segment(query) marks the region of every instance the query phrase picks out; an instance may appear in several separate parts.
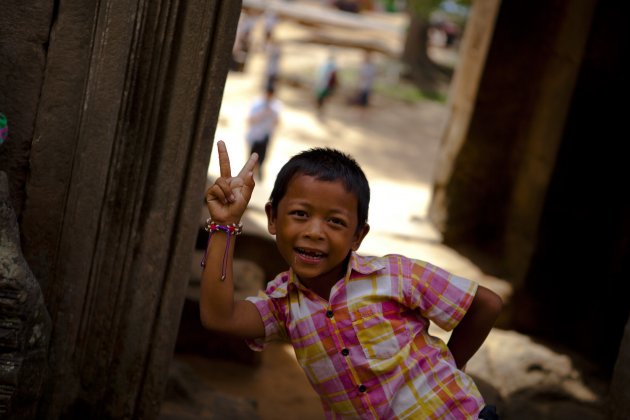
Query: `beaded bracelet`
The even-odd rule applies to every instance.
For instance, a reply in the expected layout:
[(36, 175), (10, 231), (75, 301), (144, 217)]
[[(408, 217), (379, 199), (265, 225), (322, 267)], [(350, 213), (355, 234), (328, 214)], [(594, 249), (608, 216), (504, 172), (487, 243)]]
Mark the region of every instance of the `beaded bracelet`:
[(230, 235), (241, 235), (243, 226), (241, 222), (235, 223), (228, 225), (220, 225), (215, 222), (210, 218), (206, 219), (206, 224), (204, 228), (207, 232), (212, 233), (218, 230), (224, 231)]
[(226, 268), (231, 236), (241, 235), (243, 226), (241, 222), (235, 223), (228, 225), (220, 225), (208, 218), (204, 229), (209, 233), (207, 247), (203, 258), (200, 264), (202, 268), (205, 267), (210, 240), (213, 234), (218, 231), (221, 231), (227, 234), (227, 241), (222, 264), (222, 270), (221, 281), (225, 280), (226, 274)]

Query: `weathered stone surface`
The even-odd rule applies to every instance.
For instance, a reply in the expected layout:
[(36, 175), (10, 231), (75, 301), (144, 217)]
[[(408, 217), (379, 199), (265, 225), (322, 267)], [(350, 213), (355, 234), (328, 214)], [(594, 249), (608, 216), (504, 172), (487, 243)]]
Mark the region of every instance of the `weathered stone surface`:
[[(603, 420), (607, 412), (606, 401), (607, 386), (604, 380), (596, 374), (596, 370), (580, 357), (556, 351), (543, 343), (539, 343), (528, 336), (512, 331), (494, 329), (480, 350), (468, 363), (467, 370), (475, 379), (487, 402), (497, 406), (502, 417), (512, 420), (525, 420), (535, 418), (552, 420), (557, 419), (574, 418)], [(569, 416), (570, 412), (576, 415)]]
[[(203, 256), (204, 250), (198, 250), (193, 258), (191, 270), (193, 274), (189, 284), (181, 316), (175, 350), (179, 353), (199, 354), (208, 357), (219, 357), (254, 366), (261, 363), (261, 352), (255, 352), (248, 347), (243, 339), (226, 334), (208, 330), (201, 324), (199, 313), (200, 283), (200, 271), (199, 262)], [(250, 260), (240, 259), (234, 259), (234, 276), (235, 298), (242, 299), (248, 296), (256, 296), (260, 290), (264, 289), (266, 280), (263, 269), (256, 263)], [(248, 241), (248, 235), (242, 235), (237, 238), (237, 246)]]
[[(210, 153), (241, 1), (194, 0), (185, 2), (72, 0), (55, 3), (51, 23), (44, 33), (50, 35), (37, 102), (33, 134), (24, 138), (30, 151), (23, 209), (19, 220), (24, 255), (39, 282), (54, 325), (49, 348), (50, 372), (37, 414), (46, 418), (154, 418), (158, 411), (175, 340), (188, 277), (189, 262)], [(16, 19), (16, 27), (29, 19)]]
[(212, 389), (203, 382), (202, 378), (187, 365), (176, 360), (170, 364), (168, 385), (163, 406), (159, 418), (161, 420), (183, 420), (206, 419), (210, 420), (241, 419), (256, 420), (260, 418), (257, 412), (255, 401), (227, 395)]
[(619, 354), (616, 362), (614, 374), (611, 383), (611, 402), (614, 419), (627, 419), (630, 415), (630, 317), (625, 328), (625, 333), (619, 350)]
[(51, 321), (45, 306), (39, 285), (22, 255), (20, 246), (18, 226), (9, 198), (7, 178), (5, 172), (0, 172), (0, 417), (5, 418), (26, 419), (35, 417), (39, 397), (47, 369), (47, 348), (51, 330)]
[(12, 207), (19, 219), (25, 197), (25, 185), (29, 170), (29, 156), (46, 61), (46, 52), (50, 31), (50, 22), (55, 2), (39, 0), (25, 2), (18, 0), (3, 0), (0, 18), (0, 110), (7, 115), (10, 127), (10, 138), (0, 149), (0, 169), (8, 174)]
[[(619, 133), (626, 129), (624, 108), (604, 105), (616, 101), (618, 90), (627, 80), (627, 49), (628, 27), (622, 20), (628, 7), (589, 0), (578, 3), (555, 1), (542, 3), (502, 2), (479, 84), (467, 77), (468, 56), (457, 69), (460, 86), (455, 86), (452, 113), (445, 136), (430, 214), (443, 234), (444, 243), (469, 257), (485, 272), (510, 281), (515, 290), (511, 304), (510, 327), (522, 332), (552, 340), (581, 353), (612, 373), (630, 306), (619, 282), (630, 277), (629, 265), (630, 205), (625, 190), (629, 175), (624, 143), (618, 141)], [(473, 14), (481, 10), (476, 2)]]

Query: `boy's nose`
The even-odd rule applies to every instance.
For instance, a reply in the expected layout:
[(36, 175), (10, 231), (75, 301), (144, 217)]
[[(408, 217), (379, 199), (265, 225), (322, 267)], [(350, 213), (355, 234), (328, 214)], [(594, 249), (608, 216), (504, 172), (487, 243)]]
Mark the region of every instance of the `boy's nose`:
[(305, 235), (306, 236), (313, 239), (317, 239), (321, 238), (323, 234), (322, 225), (322, 221), (315, 218), (311, 218), (306, 226)]

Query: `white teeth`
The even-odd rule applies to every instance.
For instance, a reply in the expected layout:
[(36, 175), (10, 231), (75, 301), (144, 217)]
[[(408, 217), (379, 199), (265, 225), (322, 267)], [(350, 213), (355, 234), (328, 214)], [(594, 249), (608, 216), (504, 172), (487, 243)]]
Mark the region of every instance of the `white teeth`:
[(320, 252), (314, 252), (305, 250), (301, 248), (297, 248), (298, 252), (305, 255), (315, 257), (322, 257), (324, 254)]

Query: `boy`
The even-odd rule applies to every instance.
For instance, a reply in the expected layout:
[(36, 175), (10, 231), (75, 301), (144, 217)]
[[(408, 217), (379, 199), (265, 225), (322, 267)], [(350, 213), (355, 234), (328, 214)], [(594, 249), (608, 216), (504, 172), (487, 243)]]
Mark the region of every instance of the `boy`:
[[(254, 154), (236, 177), (231, 177), (229, 159), (224, 142), (218, 142), (221, 176), (205, 193), (212, 222), (208, 222), (211, 233), (202, 277), (201, 320), (207, 328), (228, 332), (246, 338), (252, 348), (259, 349), (269, 340), (281, 338), (291, 341), (299, 362), (321, 399), (327, 418), (392, 419), (480, 418), (484, 402), (472, 379), (461, 370), (484, 341), (501, 309), (501, 299), (491, 291), (468, 280), (454, 276), (430, 264), (396, 255), (389, 255), (381, 258), (361, 256), (355, 253), (368, 231), (369, 185), (361, 169), (351, 157), (332, 149), (312, 149), (292, 157), (278, 174), (266, 211), (269, 232), (275, 236), (279, 251), (291, 268), (268, 283), (265, 295), (234, 302), (232, 280), (232, 259), (234, 243), (230, 238), (240, 230), (240, 221), (254, 188), (253, 171), (258, 157)], [(428, 334), (429, 319), (452, 333), (448, 345)]]

